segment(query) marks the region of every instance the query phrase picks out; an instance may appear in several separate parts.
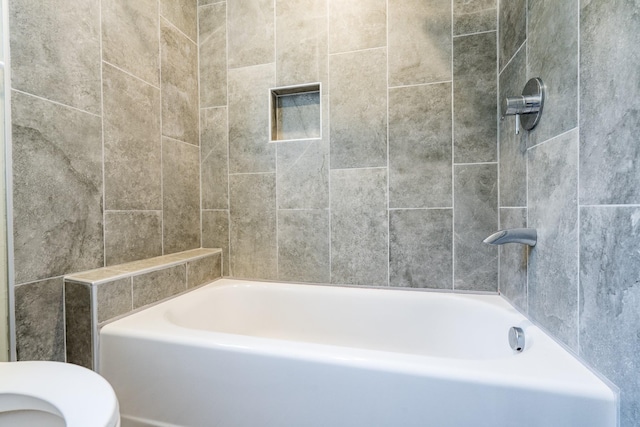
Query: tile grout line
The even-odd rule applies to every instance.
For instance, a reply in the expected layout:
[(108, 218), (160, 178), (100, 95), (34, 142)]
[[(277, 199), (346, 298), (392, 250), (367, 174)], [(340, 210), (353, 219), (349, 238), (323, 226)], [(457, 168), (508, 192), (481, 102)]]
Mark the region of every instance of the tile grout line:
[(225, 131), (226, 137), (227, 159), (227, 234), (228, 256), (228, 275), (233, 277), (232, 270), (232, 245), (231, 238), (232, 232), (231, 209), (231, 200), (230, 183), (232, 174), (230, 168), (230, 149), (229, 126), (229, 106), (230, 102), (229, 91), (229, 9), (228, 2), (225, 1), (225, 61), (226, 83), (225, 87), (226, 93), (226, 127)]
[[(496, 151), (497, 165), (496, 169), (497, 183), (497, 201), (498, 225), (497, 230), (503, 229), (502, 222), (501, 199), (501, 178), (500, 167), (501, 157), (500, 118), (501, 114), (500, 107), (501, 104), (500, 99), (500, 43), (499, 33), (500, 29), (499, 10), (499, 2), (503, 0), (498, 0), (496, 10), (496, 44), (495, 48), (496, 56), (495, 70), (496, 74)], [(501, 272), (503, 248), (498, 248), (497, 277), (498, 282), (497, 285), (498, 294), (501, 294)]]
[(67, 108), (96, 117), (101, 117), (101, 115), (88, 111), (57, 101), (46, 98), (32, 93), (17, 89), (11, 88), (10, 90), (13, 92), (20, 93), (20, 94), (35, 98), (40, 100), (45, 101)]
[[(275, 255), (276, 271), (276, 279), (280, 279), (280, 254), (279, 247), (280, 243), (279, 238), (279, 219), (278, 198), (279, 194), (278, 189), (278, 152), (279, 144), (275, 144), (275, 174), (274, 178), (275, 196), (274, 204), (275, 214), (275, 229), (276, 251)], [(273, 0), (273, 32), (274, 36), (273, 45), (273, 67), (274, 75), (273, 79), (274, 88), (278, 86), (277, 48), (277, 0)], [(268, 111), (271, 109), (271, 99), (269, 99)]]
[(452, 220), (451, 251), (451, 267), (452, 265), (451, 277), (452, 281), (450, 290), (455, 291), (455, 280), (456, 266), (455, 257), (456, 253), (455, 240), (456, 231), (455, 220), (456, 217), (455, 212), (455, 121), (454, 90), (455, 86), (454, 77), (454, 46), (453, 29), (454, 23), (453, 0), (451, 0), (450, 3), (451, 42), (451, 56), (450, 60), (451, 74), (451, 155), (451, 191)]
[(161, 90), (160, 86), (157, 86), (152, 83), (147, 81), (124, 69), (110, 62), (103, 59), (102, 58), (102, 63), (108, 65), (113, 68), (131, 77), (132, 77), (141, 82), (158, 90)]
[[(160, 158), (160, 174), (161, 208), (161, 254), (165, 256), (165, 226), (164, 222), (165, 216), (164, 184), (164, 148), (163, 125), (163, 104), (162, 75), (162, 39), (160, 7), (160, 0), (156, 0), (158, 24), (157, 31), (158, 40), (159, 44), (158, 49), (158, 53), (159, 63), (158, 72), (160, 87), (160, 131), (159, 136)], [(132, 302), (133, 300), (133, 280), (132, 282)]]
[[(202, 101), (201, 92), (200, 53), (200, 9), (196, 3), (196, 40), (197, 66), (196, 73), (197, 77), (198, 99), (197, 111), (198, 115), (198, 138), (199, 148), (198, 152), (199, 158), (199, 201), (198, 212), (200, 221), (198, 234), (199, 236), (199, 246), (203, 247), (203, 166), (202, 143)], [(187, 284), (188, 282), (188, 273), (187, 275)], [(207, 155), (205, 159), (209, 156)]]
[(325, 25), (326, 23), (325, 40), (327, 49), (326, 56), (326, 62), (325, 67), (327, 83), (326, 91), (327, 95), (327, 107), (326, 127), (327, 131), (325, 136), (327, 147), (327, 163), (328, 167), (327, 172), (328, 200), (328, 218), (329, 234), (328, 238), (329, 244), (329, 261), (328, 270), (329, 284), (332, 284), (333, 272), (333, 246), (332, 229), (333, 225), (332, 216), (333, 211), (332, 206), (332, 193), (331, 178), (332, 174), (331, 163), (331, 129), (330, 125), (331, 109), (331, 94), (330, 90), (331, 76), (330, 58), (329, 54), (330, 48), (329, 44), (330, 42), (330, 16), (331, 0), (325, 0)]
[(577, 29), (577, 92), (576, 97), (577, 105), (576, 109), (577, 117), (577, 147), (576, 152), (577, 156), (576, 163), (576, 198), (577, 222), (576, 226), (577, 230), (577, 279), (576, 302), (576, 313), (577, 325), (576, 337), (577, 341), (576, 348), (576, 352), (581, 355), (581, 321), (580, 310), (581, 278), (580, 270), (581, 260), (581, 219), (580, 196), (580, 117), (581, 98), (580, 94), (581, 86), (581, 72), (580, 61), (581, 57), (580, 53), (581, 45), (581, 28), (580, 21), (581, 12), (580, 1), (577, 2), (577, 19), (576, 23)]
[(391, 234), (391, 218), (390, 201), (391, 197), (390, 192), (390, 113), (390, 84), (389, 49), (389, 0), (386, 0), (386, 26), (385, 30), (386, 42), (386, 84), (387, 88), (386, 93), (386, 172), (386, 196), (387, 230), (387, 255), (386, 259), (387, 269), (387, 286), (391, 286), (391, 249), (390, 245), (391, 239), (390, 232)]

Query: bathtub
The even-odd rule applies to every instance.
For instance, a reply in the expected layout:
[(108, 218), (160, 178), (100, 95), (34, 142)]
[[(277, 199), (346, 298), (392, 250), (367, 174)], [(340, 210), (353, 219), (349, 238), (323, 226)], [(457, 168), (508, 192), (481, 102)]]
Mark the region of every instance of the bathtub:
[[(617, 415), (617, 396), (601, 380), (498, 296), (288, 284), (222, 279), (106, 325), (100, 331), (99, 372), (113, 385), (120, 403), (123, 427), (156, 426), (228, 427), (512, 427), (615, 427)], [(526, 344), (523, 353), (514, 352), (508, 344), (508, 330), (515, 325), (525, 330)]]

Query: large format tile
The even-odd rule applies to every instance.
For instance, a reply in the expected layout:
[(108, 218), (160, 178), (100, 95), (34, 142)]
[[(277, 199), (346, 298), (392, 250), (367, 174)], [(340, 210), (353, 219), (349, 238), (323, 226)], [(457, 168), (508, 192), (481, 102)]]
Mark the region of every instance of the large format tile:
[(12, 88), (33, 94), (96, 114), (100, 114), (101, 91), (100, 86), (100, 0), (77, 1), (73, 0), (62, 0), (54, 2), (43, 2), (28, 0), (16, 0), (9, 3), (10, 8), (11, 32), (10, 30)]
[[(526, 312), (527, 308), (527, 266), (530, 247), (526, 245), (514, 244), (508, 244), (499, 246), (500, 266), (499, 292), (504, 296), (514, 305), (522, 311)], [(527, 212), (526, 208), (500, 208), (500, 229), (521, 228), (527, 227)]]
[(453, 209), (413, 209), (411, 210), (391, 210), (389, 220), (390, 245), (389, 250), (390, 286), (396, 286), (420, 288), (452, 289), (453, 253)]
[(451, 174), (452, 150), (451, 83), (398, 88), (389, 90), (389, 203), (392, 208), (452, 207), (452, 181)]
[(496, 0), (453, 0), (453, 35), (459, 35), (487, 31), (496, 30), (497, 26), (497, 10)]
[(247, 174), (230, 176), (230, 244), (232, 249), (230, 263), (231, 275), (235, 277), (263, 279), (277, 279), (276, 184), (275, 173), (268, 174)]
[(109, 266), (162, 255), (162, 211), (119, 211), (115, 212), (107, 211), (105, 215), (105, 264)]
[(388, 223), (386, 183), (387, 179), (386, 169), (381, 168), (359, 169), (331, 170), (331, 282), (337, 284), (384, 286), (388, 285)]
[(226, 105), (227, 101), (227, 39), (226, 2), (212, 4), (201, 8), (198, 15), (199, 25), (199, 66), (200, 104), (201, 108)]
[(193, 260), (186, 263), (187, 273), (187, 288), (191, 288), (199, 286), (203, 284), (211, 282), (216, 279), (220, 278), (222, 274), (221, 269), (221, 254), (217, 253), (212, 255)]
[(527, 36), (526, 29), (527, 0), (499, 0), (499, 7), (498, 15), (499, 23), (499, 41), (498, 45), (499, 59), (499, 68), (501, 71), (525, 41)]
[(101, 284), (95, 287), (97, 307), (97, 321), (102, 322), (106, 321), (129, 312), (133, 309), (132, 294), (132, 277), (125, 278)]
[(196, 0), (160, 0), (160, 11), (161, 15), (189, 37), (192, 40), (197, 40), (197, 4)]
[(104, 139), (105, 197), (105, 208), (112, 210), (143, 209), (161, 209), (161, 147), (160, 124), (160, 91), (153, 87), (105, 63), (103, 73), (104, 112), (103, 117)]
[(66, 351), (66, 362), (71, 363), (85, 367), (89, 369), (93, 369), (93, 359), (92, 332), (93, 328), (92, 315), (92, 306), (91, 287), (87, 285), (71, 282), (64, 283), (64, 300)]
[(275, 30), (274, 13), (274, 0), (255, 0), (251, 1), (227, 1), (228, 55), (228, 63), (230, 69), (274, 62), (274, 34)]
[(451, 28), (451, 0), (389, 0), (389, 86), (395, 86), (446, 81), (451, 81), (451, 57), (452, 53)]
[(497, 127), (496, 118), (497, 110), (496, 47), (496, 32), (484, 33), (455, 38), (453, 44), (454, 57), (453, 62), (454, 94), (454, 162), (459, 163), (467, 163), (490, 162), (497, 160)]
[(498, 291), (498, 249), (494, 246), (483, 244), (483, 239), (496, 231), (498, 226), (497, 193), (497, 165), (489, 164), (454, 166), (454, 254), (454, 289), (459, 290), (490, 291)]
[(154, 85), (159, 87), (159, 70), (160, 66), (158, 29), (159, 25), (158, 0), (141, 0), (137, 1), (119, 0), (101, 1), (102, 25), (102, 59)]
[(329, 205), (329, 170), (328, 166), (329, 150), (328, 137), (324, 140), (312, 141), (302, 141), (283, 143), (279, 143), (277, 156), (278, 166), (277, 176), (278, 192), (278, 209), (327, 209)]
[(387, 113), (387, 83), (386, 68), (381, 65), (386, 63), (386, 49), (369, 50), (330, 56), (330, 113), (331, 169), (387, 166), (387, 129), (386, 125)]
[(364, 0), (347, 2), (340, 0), (328, 0), (329, 6), (329, 47), (330, 53), (345, 52), (379, 47), (386, 46), (386, 25), (387, 13), (385, 0)]
[(230, 255), (229, 248), (229, 210), (220, 210), (214, 211), (206, 210), (202, 212), (202, 246), (205, 248), (218, 248), (222, 249), (222, 273), (225, 277), (230, 275), (229, 264)]
[(640, 17), (637, 12), (639, 6), (638, 1), (617, 0), (582, 2), (580, 20), (580, 203), (585, 204), (640, 204), (640, 171), (638, 135), (640, 131), (640, 89), (638, 74), (640, 59), (640, 31)]
[(12, 95), (13, 165), (13, 197), (15, 276), (16, 283), (23, 283), (103, 266), (102, 157), (101, 118), (17, 92)]
[(640, 285), (638, 279), (640, 275), (640, 254), (637, 249), (640, 236), (640, 209), (636, 207), (581, 207), (580, 224), (580, 355), (600, 372), (621, 388), (621, 426), (629, 427), (637, 425), (640, 415), (640, 383), (636, 380), (640, 370), (640, 336), (636, 333), (640, 320)]
[(529, 181), (528, 198), (528, 210), (529, 227), (537, 229), (538, 241), (530, 254), (528, 273), (528, 313), (572, 349), (577, 350), (578, 324), (577, 312), (578, 262), (577, 156), (578, 132), (575, 130), (531, 149), (528, 158)]
[(161, 65), (162, 69), (161, 78), (162, 100), (162, 135), (193, 144), (198, 146), (198, 49), (194, 42), (190, 40), (172, 26), (161, 20)]
[(544, 110), (539, 123), (529, 134), (530, 145), (545, 141), (577, 126), (578, 82), (578, 0), (539, 0), (528, 3), (529, 7), (528, 37), (527, 41), (528, 69), (529, 77), (540, 77), (544, 81), (546, 89)]
[(133, 277), (132, 282), (132, 290), (133, 308), (136, 309), (144, 306), (164, 299), (177, 294), (186, 290), (186, 265), (182, 264), (176, 266), (139, 275)]
[(202, 109), (200, 122), (201, 128), (201, 171), (202, 193), (202, 209), (228, 209), (228, 145), (227, 112), (226, 108)]

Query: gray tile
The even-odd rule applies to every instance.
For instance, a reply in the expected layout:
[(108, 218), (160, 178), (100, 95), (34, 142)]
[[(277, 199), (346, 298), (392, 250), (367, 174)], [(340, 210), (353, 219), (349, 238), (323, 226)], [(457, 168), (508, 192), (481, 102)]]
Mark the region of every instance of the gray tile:
[(640, 336), (635, 332), (640, 321), (640, 284), (640, 255), (637, 248), (640, 235), (640, 209), (636, 207), (582, 207), (580, 213), (580, 354), (588, 363), (621, 388), (620, 426), (636, 426), (640, 417), (640, 384), (637, 380), (637, 374), (640, 370)]
[(396, 208), (452, 207), (452, 187), (451, 168), (452, 156), (451, 83), (430, 85), (389, 89), (389, 186), (390, 208)]
[[(526, 166), (526, 153), (528, 141), (528, 132), (522, 130), (519, 135), (515, 135), (515, 116), (509, 116), (499, 121), (499, 145), (500, 159), (499, 163), (500, 183), (500, 207), (519, 207), (526, 206), (526, 181), (527, 177)], [(526, 49), (522, 48), (500, 75), (499, 80), (499, 99), (520, 94), (527, 80), (526, 71)]]
[(154, 303), (186, 290), (186, 268), (185, 264), (175, 266), (132, 277), (132, 292), (133, 308), (136, 309), (146, 305)]
[(198, 7), (216, 3), (223, 2), (227, 0), (198, 0)]
[(164, 253), (167, 254), (200, 247), (200, 180), (198, 168), (199, 158), (199, 151), (197, 147), (177, 141), (163, 138), (163, 221)]
[(375, 49), (330, 56), (330, 113), (331, 165), (332, 169), (386, 166), (387, 160), (387, 130), (386, 126), (387, 112), (387, 79), (385, 67), (380, 65), (386, 63), (386, 49)]
[(390, 230), (389, 257), (390, 279), (390, 286), (395, 286), (419, 288), (452, 289), (453, 253), (453, 209), (432, 209), (428, 210), (414, 209), (412, 210), (393, 210), (389, 212)]
[(484, 244), (482, 240), (497, 230), (498, 224), (497, 197), (497, 165), (489, 164), (455, 166), (454, 171), (454, 237), (454, 286), (455, 290), (498, 291), (498, 249), (494, 246)]
[(222, 273), (225, 277), (230, 275), (229, 264), (230, 255), (229, 248), (229, 213), (226, 209), (219, 211), (202, 211), (202, 246), (208, 248), (218, 248), (222, 249)]
[(105, 214), (105, 264), (109, 266), (162, 255), (162, 211), (123, 211), (113, 212), (108, 210)]
[(329, 210), (279, 210), (278, 215), (278, 279), (286, 281), (325, 283), (330, 282), (330, 233)]
[(497, 9), (496, 0), (453, 0), (453, 21), (453, 34), (458, 35), (495, 30), (497, 29)]
[(274, 62), (274, 34), (275, 30), (274, 13), (274, 0), (256, 0), (251, 2), (239, 1), (228, 1), (227, 17), (228, 27), (228, 60), (229, 68), (237, 68)]
[[(507, 298), (510, 302), (521, 310), (526, 312), (527, 308), (527, 264), (530, 247), (526, 245), (514, 244), (507, 244), (499, 247), (500, 265), (500, 276), (499, 289), (501, 294)], [(500, 208), (500, 229), (519, 228), (523, 228), (527, 226), (527, 208)]]
[(202, 209), (228, 209), (228, 149), (227, 108), (201, 109), (201, 171), (202, 193)]
[(99, 115), (101, 110), (100, 68), (101, 64), (100, 45), (100, 1), (90, 0), (80, 2), (73, 0), (64, 0), (53, 2), (34, 2), (30, 0), (14, 0), (10, 4), (11, 33), (10, 31), (12, 88), (33, 94)]
[(455, 163), (472, 163), (497, 161), (497, 103), (496, 52), (496, 32), (484, 33), (455, 38), (453, 44), (454, 57), (453, 64), (454, 92), (454, 159)]
[(503, 0), (499, 2), (498, 20), (499, 18), (499, 67), (501, 71), (525, 41), (527, 36), (526, 31), (526, 26), (527, 0)]
[(312, 93), (296, 93), (277, 97), (273, 102), (273, 106), (274, 116), (272, 125), (271, 140), (293, 140), (317, 138), (321, 138), (321, 98), (318, 92)]
[(567, 0), (559, 2), (554, 0), (540, 0), (529, 3), (528, 40), (528, 77), (541, 77), (546, 86), (545, 103), (541, 119), (537, 126), (530, 133), (529, 137), (531, 145), (545, 141), (577, 126), (578, 84), (578, 0)]
[(103, 114), (105, 186), (105, 208), (112, 210), (145, 209), (161, 209), (161, 147), (160, 124), (160, 91), (153, 87), (107, 64), (104, 64), (103, 75), (104, 110)]
[(96, 295), (98, 322), (103, 322), (127, 313), (133, 309), (132, 296), (132, 277), (125, 278), (97, 285), (95, 289)]
[(329, 171), (328, 167), (329, 149), (326, 139), (317, 141), (304, 141), (279, 143), (277, 156), (278, 166), (277, 180), (278, 188), (278, 209), (325, 209), (329, 207)]
[(640, 88), (638, 76), (640, 33), (640, 18), (637, 13), (638, 1), (613, 0), (608, 2), (596, 1), (582, 2), (580, 31), (580, 203), (585, 204), (640, 204), (640, 164), (636, 159), (640, 158), (640, 145), (637, 140), (640, 129)]
[(65, 361), (65, 353), (63, 283), (63, 278), (55, 278), (15, 287), (16, 342), (18, 360), (44, 360)]
[(198, 53), (197, 46), (190, 40), (172, 26), (161, 20), (161, 65), (162, 69), (161, 78), (162, 100), (162, 135), (193, 144), (198, 145)]
[[(451, 37), (452, 25), (451, 20), (452, 8), (450, 0), (389, 0), (389, 86), (394, 86), (447, 81), (451, 81), (451, 65), (452, 45)], [(383, 69), (383, 65), (377, 65)]]
[(277, 279), (276, 182), (275, 172), (267, 174), (254, 174), (234, 175), (230, 176), (230, 242), (231, 250), (230, 267), (231, 275), (235, 277), (262, 279)]
[(322, 82), (324, 91), (327, 91), (328, 75), (327, 7), (327, 0), (276, 0), (276, 62), (277, 86), (284, 86), (304, 84), (312, 82)]
[(345, 52), (386, 46), (386, 21), (387, 17), (385, 0), (362, 0), (355, 2), (346, 2), (339, 0), (328, 0), (329, 4), (329, 53)]
[(14, 238), (15, 246), (15, 279), (18, 284), (103, 266), (102, 159), (101, 118), (14, 91), (12, 95)]
[(160, 66), (158, 29), (159, 25), (158, 0), (141, 0), (133, 2), (125, 0), (101, 1), (102, 25), (102, 59), (154, 85), (159, 87), (159, 70)]
[(71, 363), (85, 367), (89, 369), (93, 369), (93, 345), (92, 336), (93, 328), (91, 302), (91, 286), (70, 282), (66, 282), (64, 286), (65, 316), (66, 354), (66, 362)]
[(578, 132), (575, 130), (534, 148), (530, 150), (528, 160), (529, 179), (528, 202), (528, 218), (530, 227), (537, 229), (539, 243), (531, 250), (528, 271), (529, 315), (572, 349), (577, 350), (578, 332), (577, 328), (578, 254), (577, 163)]
[(197, 7), (198, 5), (196, 0), (160, 0), (160, 12), (163, 17), (194, 41), (198, 39), (197, 28)]
[(226, 1), (200, 8), (198, 16), (199, 26), (199, 66), (200, 108), (226, 105), (227, 101), (227, 44)]
[(268, 64), (259, 66), (229, 70), (229, 139), (230, 173), (274, 172), (276, 163), (275, 152), (275, 145), (269, 143), (269, 105), (270, 99), (268, 89), (274, 87), (275, 77), (275, 64)]
[(386, 286), (388, 282), (388, 222), (386, 185), (387, 181), (386, 168), (334, 170), (331, 172), (331, 283), (374, 286)]
[(219, 253), (213, 255), (187, 262), (187, 288), (192, 288), (212, 281), (222, 276), (221, 267), (221, 254)]

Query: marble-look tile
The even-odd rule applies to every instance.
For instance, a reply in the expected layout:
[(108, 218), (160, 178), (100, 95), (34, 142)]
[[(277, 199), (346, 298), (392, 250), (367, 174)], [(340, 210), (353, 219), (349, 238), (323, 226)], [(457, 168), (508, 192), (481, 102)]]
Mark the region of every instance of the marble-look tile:
[[(389, 0), (389, 32), (388, 39), (389, 53), (389, 86), (394, 86), (447, 81), (452, 80), (451, 65), (452, 45), (451, 38), (451, 0)], [(384, 63), (379, 63), (378, 67), (384, 69)]]
[(196, 0), (160, 0), (160, 12), (163, 17), (194, 41), (198, 39), (197, 28), (197, 7), (198, 5)]
[(640, 281), (640, 254), (638, 250), (638, 242), (640, 238), (640, 209), (636, 207), (583, 207), (580, 211), (580, 299), (579, 307), (580, 325), (580, 354), (587, 362), (621, 388), (621, 426), (636, 426), (640, 418), (640, 383), (637, 379), (640, 371), (640, 336), (637, 332), (637, 327), (640, 323)]
[(331, 168), (335, 169), (386, 166), (387, 162), (387, 80), (385, 64), (386, 60), (386, 49), (374, 49), (330, 56), (330, 114)]
[(538, 241), (530, 253), (528, 273), (528, 314), (572, 349), (577, 350), (578, 329), (577, 307), (578, 267), (577, 149), (579, 132), (575, 130), (531, 149), (528, 158), (529, 179), (528, 184), (528, 213), (529, 227), (537, 229)]
[(228, 209), (228, 148), (227, 109), (223, 108), (202, 109), (200, 122), (201, 130), (201, 171), (202, 193), (202, 209)]
[(105, 211), (105, 227), (104, 231), (105, 241), (105, 264), (109, 266), (162, 255), (162, 211)]
[(410, 210), (390, 210), (389, 215), (390, 224), (389, 229), (390, 236), (389, 250), (390, 286), (442, 289), (452, 289), (453, 253), (453, 209), (412, 209)]
[(65, 324), (66, 352), (66, 362), (71, 363), (85, 367), (89, 369), (93, 369), (93, 357), (92, 334), (93, 328), (91, 302), (91, 286), (70, 282), (64, 284)]
[(496, 32), (489, 32), (454, 38), (453, 46), (454, 56), (453, 62), (454, 96), (454, 163), (468, 163), (491, 162), (497, 161), (497, 99), (496, 56)]
[(227, 2), (228, 54), (228, 68), (237, 68), (270, 63), (274, 63), (274, 39), (275, 35), (274, 8), (274, 0), (256, 0), (252, 1), (233, 1)]
[(103, 108), (105, 191), (105, 209), (114, 210), (143, 209), (161, 209), (161, 147), (160, 124), (160, 91), (153, 87), (105, 63), (103, 70)]
[(527, 36), (526, 29), (527, 0), (501, 0), (499, 3), (498, 17), (499, 21), (499, 45), (498, 49), (499, 53), (499, 69), (502, 70), (525, 41)]
[(55, 278), (15, 287), (15, 303), (17, 360), (42, 360), (65, 361), (64, 313), (63, 288), (63, 278)]
[(387, 13), (385, 0), (364, 0), (347, 2), (340, 0), (328, 0), (329, 6), (329, 53), (345, 52), (386, 46), (386, 27)]
[(163, 219), (164, 253), (167, 254), (200, 247), (200, 180), (198, 168), (199, 158), (198, 148), (182, 142), (164, 138), (163, 143)]
[(498, 223), (497, 194), (497, 164), (456, 165), (454, 171), (454, 286), (455, 290), (498, 291), (498, 250), (495, 246), (487, 245), (482, 242), (484, 238), (497, 231)]
[(231, 250), (230, 267), (231, 275), (235, 277), (261, 279), (277, 279), (276, 182), (275, 172), (267, 174), (247, 174), (230, 176), (230, 242)]
[(275, 64), (257, 66), (229, 70), (229, 151), (230, 173), (274, 172), (276, 161), (275, 145), (269, 143), (269, 88), (274, 87), (275, 77)]
[(306, 84), (312, 82), (322, 82), (326, 93), (328, 80), (328, 53), (327, 30), (327, 0), (276, 0), (276, 64), (277, 86), (284, 86)]
[(330, 233), (329, 210), (278, 210), (278, 279), (286, 281), (325, 283), (330, 282)]
[(198, 78), (198, 50), (195, 44), (172, 26), (161, 20), (161, 57), (162, 121), (162, 135), (193, 144), (198, 146)]
[(14, 91), (12, 97), (13, 173), (13, 195), (15, 279), (18, 284), (103, 266), (102, 157), (102, 120), (98, 117)]
[(127, 313), (133, 309), (132, 296), (132, 278), (129, 277), (101, 284), (95, 287), (97, 307), (97, 312), (98, 322), (103, 322)]
[(497, 28), (497, 0), (453, 0), (453, 34), (458, 35), (496, 30)]
[(202, 246), (208, 248), (218, 248), (222, 249), (222, 273), (225, 277), (230, 275), (229, 264), (230, 255), (229, 248), (229, 214), (228, 210), (210, 211), (202, 211)]
[(582, 1), (580, 20), (580, 204), (640, 204), (640, 172), (638, 135), (640, 131), (640, 89), (638, 74), (640, 59), (640, 51), (637, 47), (640, 43), (640, 17), (637, 12), (639, 6), (637, 1), (613, 0), (607, 2), (599, 1)]
[(578, 100), (578, 0), (566, 0), (559, 2), (555, 0), (540, 0), (529, 2), (527, 52), (529, 77), (541, 77), (546, 87), (545, 102), (542, 116), (537, 126), (529, 132), (529, 144), (533, 145), (545, 141), (577, 126)]
[[(508, 244), (499, 246), (500, 266), (500, 275), (499, 291), (504, 296), (514, 305), (524, 312), (527, 310), (527, 264), (530, 247), (526, 245), (514, 244)], [(499, 229), (522, 228), (527, 227), (527, 208), (500, 208), (500, 224)]]
[(135, 276), (132, 279), (132, 294), (133, 308), (136, 309), (156, 302), (169, 297), (186, 290), (186, 268), (185, 264), (184, 264)]
[(375, 286), (386, 286), (388, 282), (388, 242), (387, 183), (387, 173), (385, 168), (376, 168), (372, 169), (357, 169), (331, 170), (331, 283), (340, 284)]
[(159, 25), (158, 0), (141, 0), (132, 2), (127, 0), (101, 1), (102, 25), (102, 59), (156, 86), (160, 85), (159, 76), (160, 63), (159, 54), (159, 41), (158, 32)]
[[(499, 133), (499, 146), (500, 158), (499, 163), (500, 185), (500, 207), (521, 207), (526, 206), (526, 181), (527, 177), (526, 162), (526, 154), (528, 139), (528, 132), (522, 130), (519, 135), (515, 135), (515, 116), (508, 116), (499, 121), (498, 129)], [(499, 99), (520, 94), (527, 80), (526, 71), (526, 48), (522, 48), (500, 75), (499, 80)]]
[(212, 255), (197, 259), (186, 263), (187, 273), (187, 288), (192, 288), (212, 281), (221, 277), (222, 274), (221, 269), (221, 254), (217, 253)]
[(80, 2), (73, 0), (62, 0), (54, 2), (41, 2), (29, 0), (16, 0), (9, 3), (11, 27), (10, 33), (12, 88), (39, 96), (96, 114), (100, 114), (101, 108), (100, 70), (101, 63), (100, 46), (100, 0), (89, 0)]
[(202, 108), (227, 105), (227, 40), (226, 1), (200, 8), (198, 13), (199, 29), (199, 63), (200, 107)]
[(451, 168), (452, 156), (451, 83), (389, 89), (389, 203), (392, 208), (452, 207), (452, 185)]

